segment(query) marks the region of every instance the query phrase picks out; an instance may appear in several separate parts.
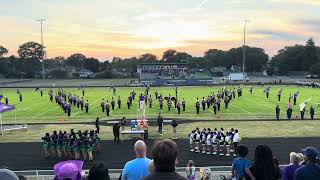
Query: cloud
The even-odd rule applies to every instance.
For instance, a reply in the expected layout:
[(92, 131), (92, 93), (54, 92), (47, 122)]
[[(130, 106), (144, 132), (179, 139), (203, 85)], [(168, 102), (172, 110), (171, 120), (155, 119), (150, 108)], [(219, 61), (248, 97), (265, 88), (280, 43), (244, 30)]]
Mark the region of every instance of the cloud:
[(307, 37), (301, 34), (296, 33), (292, 32), (284, 31), (266, 30), (261, 30), (261, 29), (259, 30), (254, 30), (249, 32), (249, 34), (260, 35), (265, 36), (267, 38), (271, 38), (275, 40), (285, 40), (292, 41), (290, 40), (298, 41), (305, 40)]

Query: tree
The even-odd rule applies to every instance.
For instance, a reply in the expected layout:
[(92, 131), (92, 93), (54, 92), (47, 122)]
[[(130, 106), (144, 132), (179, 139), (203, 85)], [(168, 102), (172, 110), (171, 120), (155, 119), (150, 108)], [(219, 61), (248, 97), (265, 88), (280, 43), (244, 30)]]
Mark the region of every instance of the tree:
[(315, 45), (315, 44), (312, 38), (310, 38), (307, 42), (305, 47), (304, 54), (303, 58), (302, 67), (303, 70), (307, 70), (309, 71), (311, 66), (318, 62), (317, 51)]
[(100, 63), (98, 59), (92, 58), (88, 58), (84, 60), (84, 68), (85, 68), (92, 71), (93, 72), (98, 72), (100, 69)]
[(149, 53), (145, 53), (147, 54), (143, 54), (137, 59), (142, 63), (152, 63), (157, 61), (157, 59), (156, 55)]
[(228, 68), (230, 68), (233, 64), (231, 57), (227, 52), (221, 50), (215, 49), (210, 49), (203, 54), (205, 54), (204, 57), (205, 58), (208, 60), (208, 64), (210, 67), (211, 68), (217, 66), (224, 66)]
[[(18, 54), (21, 59), (34, 60), (42, 60), (42, 45), (35, 42), (28, 42), (19, 46)], [(47, 54), (46, 53), (44, 50), (43, 55)], [(43, 48), (45, 48), (44, 46)]]
[(1, 46), (0, 47), (0, 57), (4, 57), (2, 56), (8, 53), (8, 51), (5, 47)]
[(85, 55), (78, 53), (74, 54), (72, 54), (72, 55), (68, 57), (66, 63), (69, 65), (74, 66), (79, 68), (83, 68), (84, 62), (87, 59)]
[(311, 67), (311, 73), (312, 75), (316, 75), (320, 76), (320, 62), (317, 63), (312, 66)]
[(176, 50), (170, 49), (168, 50), (166, 50), (163, 54), (162, 60), (168, 62), (176, 62), (175, 56), (177, 52)]

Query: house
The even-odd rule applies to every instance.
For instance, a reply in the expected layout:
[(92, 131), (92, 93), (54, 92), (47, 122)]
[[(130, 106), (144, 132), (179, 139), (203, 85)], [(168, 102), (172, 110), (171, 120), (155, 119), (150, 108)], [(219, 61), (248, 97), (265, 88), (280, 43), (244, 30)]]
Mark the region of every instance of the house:
[(79, 78), (88, 78), (92, 77), (93, 73), (92, 71), (86, 69), (82, 69), (78, 72)]

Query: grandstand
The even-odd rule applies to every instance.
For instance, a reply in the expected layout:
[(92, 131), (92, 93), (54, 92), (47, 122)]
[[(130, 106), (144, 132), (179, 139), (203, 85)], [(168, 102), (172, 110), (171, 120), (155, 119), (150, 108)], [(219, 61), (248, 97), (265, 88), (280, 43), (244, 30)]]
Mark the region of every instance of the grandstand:
[(194, 68), (193, 70), (189, 68), (186, 63), (148, 63), (146, 64), (141, 64), (137, 67), (137, 71), (139, 75), (139, 79), (141, 83), (150, 83), (159, 86), (168, 84), (183, 85), (208, 85), (213, 83), (211, 74), (207, 70)]

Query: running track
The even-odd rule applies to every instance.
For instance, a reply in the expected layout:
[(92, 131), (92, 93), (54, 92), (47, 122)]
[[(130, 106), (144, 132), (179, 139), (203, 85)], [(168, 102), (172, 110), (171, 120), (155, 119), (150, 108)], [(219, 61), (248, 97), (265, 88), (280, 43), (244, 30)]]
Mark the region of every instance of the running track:
[[(41, 170), (48, 170), (52, 169), (53, 165), (59, 161), (57, 160), (43, 158), (42, 143), (36, 142), (30, 142), (28, 143), (0, 143), (0, 166), (4, 166), (14, 170), (32, 170), (36, 169)], [(248, 145), (249, 149), (249, 158), (253, 160), (254, 148), (259, 144), (267, 144), (273, 149), (274, 156), (278, 157), (281, 164), (288, 164), (289, 154), (292, 151), (300, 152), (301, 149), (307, 146), (314, 146), (320, 150), (320, 138), (311, 137), (313, 138), (259, 138), (243, 139), (242, 143)], [(134, 153), (133, 149), (134, 139), (120, 144), (115, 144), (111, 141), (102, 141), (102, 150), (95, 158), (95, 162), (104, 162), (110, 169), (121, 169), (128, 160), (134, 158)], [(193, 153), (189, 152), (189, 147), (188, 140), (176, 140), (179, 148), (179, 156), (178, 158), (180, 167), (184, 167), (190, 159), (195, 161), (196, 166), (230, 166), (232, 163), (233, 157), (221, 157), (217, 156)], [(154, 141), (155, 140), (147, 140), (148, 149), (150, 150)], [(85, 167), (86, 169), (90, 167), (90, 163), (86, 162)]]

